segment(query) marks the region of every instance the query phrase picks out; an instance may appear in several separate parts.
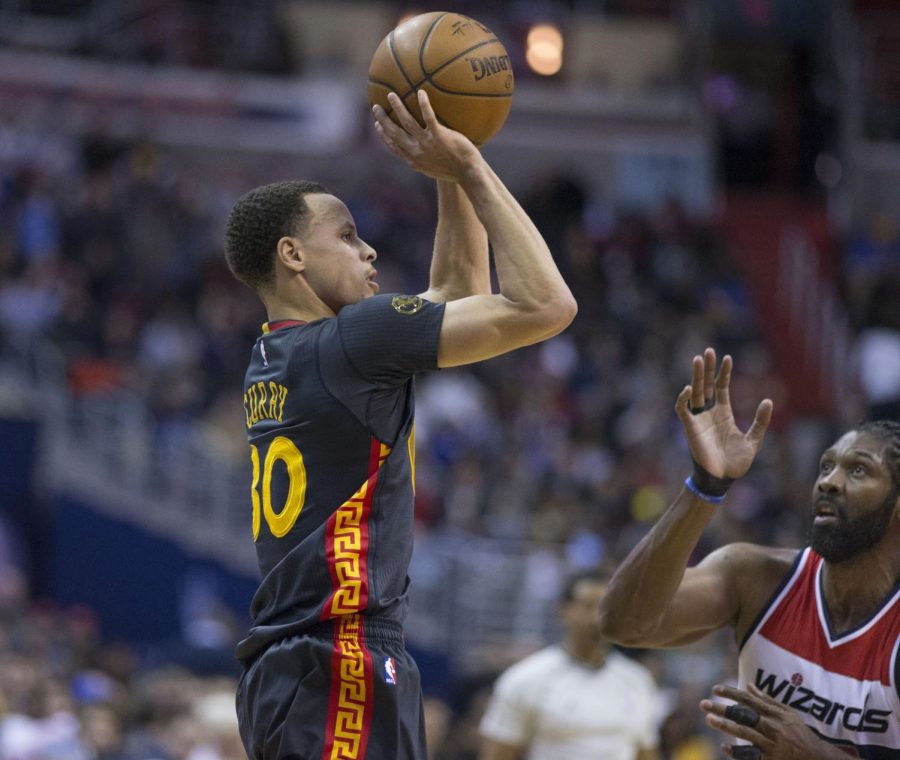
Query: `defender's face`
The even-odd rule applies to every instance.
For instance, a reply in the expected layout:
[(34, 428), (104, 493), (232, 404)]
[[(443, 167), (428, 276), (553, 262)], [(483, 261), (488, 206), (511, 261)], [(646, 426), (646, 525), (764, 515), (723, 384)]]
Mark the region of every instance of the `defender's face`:
[(830, 448), (823, 453), (813, 491), (812, 527), (810, 533), (810, 545), (828, 561), (839, 562), (853, 558), (875, 546), (883, 537), (891, 520), (896, 517), (900, 495), (885, 458), (885, 442), (869, 434), (852, 431), (843, 436)]
[(576, 635), (587, 636), (593, 638), (600, 636), (600, 617), (599, 606), (606, 590), (606, 584), (592, 579), (586, 579), (577, 583), (572, 592), (572, 599), (563, 603), (561, 610), (561, 616), (568, 633)]
[(375, 280), (377, 273), (372, 263), (377, 257), (375, 250), (358, 237), (356, 227), (352, 216), (344, 203), (331, 194), (310, 194), (305, 197), (310, 213), (305, 233), (300, 239), (306, 279), (312, 289), (335, 314), (343, 307), (376, 294), (380, 288)]

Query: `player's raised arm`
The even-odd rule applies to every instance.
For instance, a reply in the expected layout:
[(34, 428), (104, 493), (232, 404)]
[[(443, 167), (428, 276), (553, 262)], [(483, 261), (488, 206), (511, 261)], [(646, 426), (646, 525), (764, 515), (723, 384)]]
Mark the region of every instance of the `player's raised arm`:
[(444, 367), (477, 362), (556, 335), (571, 323), (577, 310), (575, 300), (563, 279), (544, 240), (528, 216), (471, 142), (464, 136), (439, 124), (424, 92), (419, 91), (418, 96), (425, 123), (422, 128), (393, 93), (388, 97), (401, 125), (394, 124), (380, 106), (374, 109), (378, 132), (390, 150), (417, 171), (435, 178), (453, 181), (463, 189), (485, 229), (493, 249), (500, 292), (492, 295), (476, 295), (447, 303), (440, 340), (438, 365)]
[(438, 216), (430, 274), (429, 289), (421, 296), (431, 301), (446, 302), (477, 294), (491, 294), (491, 286), (487, 234), (463, 189), (456, 183), (445, 180), (437, 180)]
[(696, 468), (677, 499), (617, 570), (601, 603), (601, 623), (605, 637), (622, 645), (660, 647), (683, 645), (717, 629), (737, 622), (743, 598), (743, 580), (751, 570), (764, 573), (771, 564), (770, 551), (746, 544), (732, 544), (715, 551), (694, 568), (687, 569), (689, 558), (732, 481), (746, 473), (760, 448), (772, 413), (771, 400), (761, 402), (750, 430), (743, 434), (735, 424), (729, 398), (732, 358), (726, 355), (716, 376), (716, 353), (708, 347), (702, 357), (694, 357), (692, 382), (679, 395), (675, 407), (685, 431)]

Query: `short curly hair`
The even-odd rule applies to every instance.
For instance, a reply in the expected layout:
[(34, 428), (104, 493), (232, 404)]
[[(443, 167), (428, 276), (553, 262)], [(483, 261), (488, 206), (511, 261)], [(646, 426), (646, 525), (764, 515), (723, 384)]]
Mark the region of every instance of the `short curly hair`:
[(891, 474), (894, 488), (900, 489), (900, 422), (894, 420), (880, 419), (882, 420), (865, 421), (859, 422), (855, 429), (861, 433), (866, 433), (875, 437), (882, 441), (885, 445), (884, 452), (886, 463)]
[(292, 180), (273, 183), (255, 188), (239, 198), (230, 212), (225, 228), (225, 254), (228, 265), (235, 277), (253, 289), (258, 289), (272, 283), (274, 277), (275, 251), (278, 240), (287, 235), (302, 235), (309, 218), (309, 210), (304, 197), (309, 194), (330, 194), (324, 186), (316, 182), (301, 180)]

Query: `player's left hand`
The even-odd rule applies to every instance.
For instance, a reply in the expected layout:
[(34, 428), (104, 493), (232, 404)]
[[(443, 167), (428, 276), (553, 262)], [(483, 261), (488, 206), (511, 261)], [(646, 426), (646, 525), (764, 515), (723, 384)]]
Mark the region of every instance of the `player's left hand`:
[(417, 100), (424, 122), (423, 127), (408, 110), (395, 92), (388, 93), (388, 101), (400, 124), (396, 124), (379, 104), (372, 107), (376, 131), (389, 150), (413, 169), (432, 178), (458, 182), (472, 164), (484, 161), (476, 146), (464, 135), (441, 124), (438, 120), (424, 90), (418, 90)]
[[(754, 711), (760, 717), (754, 726), (748, 726), (726, 717), (726, 711), (730, 705), (709, 699), (702, 700), (699, 705), (706, 714), (706, 724), (733, 737), (748, 741), (760, 750), (759, 760), (839, 760), (847, 757), (840, 749), (819, 739), (807, 725), (803, 723), (797, 712), (770, 697), (750, 684), (747, 691), (722, 685), (715, 685), (712, 690), (714, 696), (731, 700)], [(740, 758), (746, 749), (743, 745), (733, 745), (722, 744), (722, 750), (728, 758)]]
[(691, 385), (686, 385), (677, 398), (675, 408), (683, 427), (693, 461), (714, 478), (734, 480), (742, 476), (748, 471), (760, 449), (773, 412), (772, 400), (764, 399), (759, 403), (753, 422), (745, 434), (738, 428), (733, 415), (730, 399), (730, 386), (733, 363), (731, 356), (725, 355), (716, 373), (717, 358), (715, 350), (708, 346), (702, 355), (693, 357)]

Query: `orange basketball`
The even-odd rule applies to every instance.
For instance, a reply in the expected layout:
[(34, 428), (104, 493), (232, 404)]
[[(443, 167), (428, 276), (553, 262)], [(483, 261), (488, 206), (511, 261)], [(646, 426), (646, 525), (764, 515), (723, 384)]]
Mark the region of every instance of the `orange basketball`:
[(482, 145), (499, 131), (508, 116), (514, 90), (514, 77), (509, 57), (503, 45), (488, 28), (471, 18), (451, 12), (430, 12), (415, 16), (399, 25), (384, 38), (374, 53), (368, 72), (368, 98), (371, 104), (379, 104), (394, 118), (386, 97), (390, 91), (396, 92), (412, 115), (423, 122), (416, 95), (418, 88), (426, 91), (437, 117), (441, 123), (464, 134), (477, 145)]

